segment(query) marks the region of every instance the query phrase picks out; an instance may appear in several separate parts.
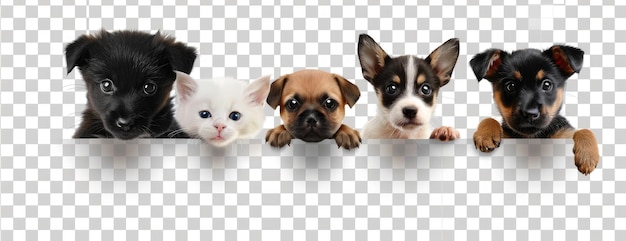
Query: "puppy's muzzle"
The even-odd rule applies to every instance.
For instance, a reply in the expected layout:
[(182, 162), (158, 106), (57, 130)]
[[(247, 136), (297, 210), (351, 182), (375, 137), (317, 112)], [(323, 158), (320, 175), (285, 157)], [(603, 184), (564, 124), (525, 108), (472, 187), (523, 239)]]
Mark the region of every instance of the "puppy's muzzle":
[(317, 118), (313, 113), (312, 113), (308, 115), (305, 120), (307, 127), (311, 128), (315, 128), (317, 127), (319, 122)]
[(412, 119), (416, 117), (418, 111), (417, 108), (413, 107), (404, 107), (402, 110), (403, 116), (407, 119)]
[(533, 122), (537, 120), (540, 116), (539, 108), (529, 108), (531, 109), (527, 109), (521, 110), (521, 114), (523, 118), (524, 118), (529, 122)]
[(118, 118), (115, 123), (118, 128), (124, 131), (129, 131), (134, 125), (134, 119), (120, 118)]

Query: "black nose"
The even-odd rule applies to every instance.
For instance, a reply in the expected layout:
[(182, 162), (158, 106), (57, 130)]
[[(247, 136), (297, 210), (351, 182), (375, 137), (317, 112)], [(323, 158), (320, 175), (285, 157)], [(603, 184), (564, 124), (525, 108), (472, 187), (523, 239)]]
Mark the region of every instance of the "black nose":
[(531, 109), (522, 110), (522, 116), (527, 120), (530, 122), (534, 121), (538, 119), (540, 115), (539, 108), (529, 108)]
[(307, 123), (309, 127), (313, 127), (317, 126), (317, 124), (318, 120), (314, 117), (313, 116), (309, 116), (308, 118), (307, 116), (306, 123)]
[(132, 126), (134, 122), (132, 119), (118, 118), (116, 122), (116, 126), (121, 129), (125, 131), (129, 131)]
[(410, 119), (416, 118), (415, 117), (418, 111), (417, 108), (413, 107), (404, 107), (402, 110), (402, 112), (405, 118)]

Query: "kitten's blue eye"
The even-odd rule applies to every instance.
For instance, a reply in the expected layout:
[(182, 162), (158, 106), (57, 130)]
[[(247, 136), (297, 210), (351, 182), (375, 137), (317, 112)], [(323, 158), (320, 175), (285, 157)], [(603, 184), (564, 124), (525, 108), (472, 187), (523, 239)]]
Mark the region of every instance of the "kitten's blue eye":
[(208, 111), (200, 111), (199, 114), (200, 117), (203, 118), (209, 118), (211, 117), (211, 113)]
[(235, 112), (231, 112), (229, 116), (229, 118), (235, 121), (238, 121), (241, 117), (241, 113), (234, 111)]

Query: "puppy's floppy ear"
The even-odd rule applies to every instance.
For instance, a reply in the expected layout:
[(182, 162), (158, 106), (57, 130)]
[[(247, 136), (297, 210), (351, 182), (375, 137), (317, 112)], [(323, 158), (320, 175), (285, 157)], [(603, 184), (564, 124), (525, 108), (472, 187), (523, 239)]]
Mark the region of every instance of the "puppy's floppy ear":
[(554, 63), (565, 76), (565, 77), (569, 77), (575, 73), (579, 73), (581, 69), (583, 64), (583, 60), (584, 52), (580, 49), (573, 47), (562, 45), (555, 45), (543, 52), (544, 55), (553, 60)]
[(245, 92), (249, 96), (252, 103), (260, 105), (263, 105), (270, 91), (270, 75), (265, 75), (253, 81), (246, 86)]
[(158, 31), (155, 35), (154, 39), (157, 44), (161, 42), (165, 45), (165, 49), (168, 55), (171, 64), (173, 69), (188, 74), (192, 71), (194, 62), (197, 56), (196, 49), (185, 44), (181, 42), (175, 42), (174, 38), (170, 37), (164, 36)]
[(176, 74), (176, 81), (175, 79), (176, 86), (177, 98), (182, 102), (186, 102), (196, 92), (197, 88), (197, 84), (195, 80), (190, 76), (185, 73), (178, 71), (174, 71)]
[(345, 99), (345, 102), (350, 106), (348, 107), (353, 107), (354, 105), (360, 97), (360, 91), (356, 85), (348, 81), (348, 80), (341, 76), (337, 76), (335, 73), (334, 78), (337, 82), (341, 90), (342, 94)]
[(97, 40), (94, 36), (88, 35), (82, 35), (73, 42), (66, 46), (65, 50), (65, 54), (67, 67), (67, 72), (68, 74), (72, 71), (74, 67), (78, 66), (82, 66), (87, 62), (85, 62), (89, 57), (89, 52), (88, 50), (89, 46)]
[(445, 85), (450, 81), (452, 73), (458, 58), (460, 46), (458, 38), (452, 38), (447, 41), (433, 51), (431, 53), (424, 61), (428, 62), (435, 71), (441, 82), (441, 86)]
[(288, 79), (288, 75), (283, 75), (273, 82), (270, 87), (270, 91), (266, 101), (271, 108), (275, 109), (279, 105), (282, 98), (282, 93), (284, 86), (286, 83)]
[(370, 82), (374, 79), (377, 74), (381, 71), (385, 64), (390, 58), (387, 54), (369, 35), (365, 34), (361, 34), (359, 37), (358, 50), (357, 49), (359, 60), (361, 65), (364, 78)]
[(471, 59), (469, 63), (478, 81), (484, 78), (491, 81), (491, 78), (495, 76), (501, 66), (502, 60), (508, 56), (508, 53), (502, 50), (498, 49), (490, 49), (478, 54)]

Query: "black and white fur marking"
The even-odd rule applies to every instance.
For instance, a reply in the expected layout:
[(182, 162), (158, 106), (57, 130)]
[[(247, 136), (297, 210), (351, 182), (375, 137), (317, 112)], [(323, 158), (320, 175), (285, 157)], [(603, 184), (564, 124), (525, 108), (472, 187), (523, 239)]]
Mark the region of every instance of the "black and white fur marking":
[(431, 136), (430, 120), (434, 110), (439, 89), (450, 81), (451, 74), (459, 54), (459, 39), (450, 39), (431, 53), (425, 60), (409, 55), (394, 57), (389, 56), (373, 39), (366, 34), (362, 34), (359, 39), (358, 53), (364, 77), (375, 88), (378, 100), (378, 114), (366, 124), (361, 133), (364, 138), (421, 139)]

